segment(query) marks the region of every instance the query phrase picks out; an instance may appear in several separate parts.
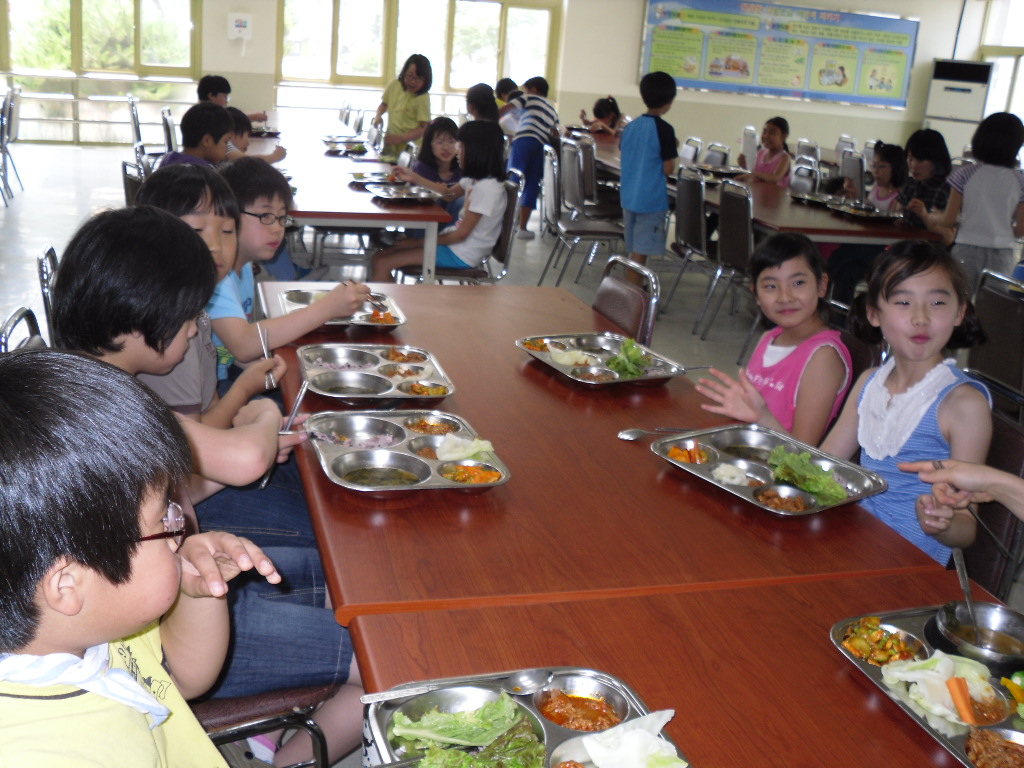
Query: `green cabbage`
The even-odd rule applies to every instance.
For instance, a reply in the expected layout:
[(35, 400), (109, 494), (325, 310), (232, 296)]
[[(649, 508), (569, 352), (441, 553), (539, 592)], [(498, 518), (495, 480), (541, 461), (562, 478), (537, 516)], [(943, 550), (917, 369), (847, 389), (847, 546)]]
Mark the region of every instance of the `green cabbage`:
[(395, 712), (393, 730), (394, 735), (404, 740), (412, 740), (423, 746), (429, 743), (451, 744), (465, 746), (481, 746), (488, 745), (512, 726), (520, 714), (516, 703), (504, 691), (497, 700), (489, 702), (479, 709), (461, 712), (447, 713), (434, 709), (424, 714), (418, 721), (414, 721), (400, 712)]
[(774, 471), (774, 477), (777, 481), (794, 486), (815, 495), (822, 507), (844, 501), (848, 496), (846, 489), (834, 479), (831, 473), (812, 463), (808, 452), (797, 454), (791, 453), (782, 445), (778, 445), (769, 456), (768, 462)]
[(623, 343), (620, 353), (608, 359), (607, 367), (620, 374), (621, 378), (635, 378), (643, 375), (647, 366), (651, 365), (651, 359), (633, 339), (626, 339)]
[(543, 768), (546, 756), (546, 749), (539, 741), (528, 720), (523, 716), (510, 728), (478, 753), (473, 754), (453, 749), (446, 749), (436, 746), (428, 747), (424, 757), (417, 768)]

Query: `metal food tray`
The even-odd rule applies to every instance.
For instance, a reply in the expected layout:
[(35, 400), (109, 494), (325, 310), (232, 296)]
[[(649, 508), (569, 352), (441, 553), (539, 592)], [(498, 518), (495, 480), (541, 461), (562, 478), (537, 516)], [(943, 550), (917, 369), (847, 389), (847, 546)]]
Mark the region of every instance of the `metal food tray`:
[[(510, 473), (506, 465), (492, 451), (483, 451), (467, 459), (448, 461), (423, 457), (415, 453), (427, 446), (437, 447), (444, 436), (416, 432), (409, 425), (420, 419), (449, 424), (454, 427), (452, 433), (465, 438), (477, 438), (475, 430), (461, 417), (437, 410), (402, 410), (404, 411), (319, 412), (310, 416), (303, 426), (310, 435), (310, 440), (327, 477), (340, 486), (357, 491), (391, 495), (398, 493), (429, 489), (480, 491), (502, 485), (510, 479)], [(415, 474), (419, 479), (416, 484), (395, 486), (355, 484), (344, 479), (345, 473), (365, 467), (382, 467), (400, 469)], [(499, 471), (502, 477), (491, 483), (461, 483), (442, 477), (441, 472), (450, 464), (475, 465)], [(314, 431), (345, 436), (354, 444), (345, 446), (316, 439)], [(384, 447), (371, 447), (374, 438), (391, 437), (391, 443)]]
[(385, 185), (395, 187), (403, 187), (407, 185), (406, 181), (399, 180), (392, 178), (391, 171), (372, 171), (368, 172), (357, 172), (351, 174), (352, 178), (351, 184), (365, 188), (370, 184), (381, 185)]
[(843, 203), (831, 203), (826, 206), (831, 210), (843, 214), (859, 218), (889, 220), (894, 220), (902, 218), (902, 212), (884, 212), (876, 210), (871, 210)]
[(791, 192), (790, 193), (791, 200), (806, 203), (814, 203), (824, 205), (837, 204), (837, 197), (828, 194), (812, 192), (812, 193)]
[[(865, 498), (886, 490), (887, 484), (883, 478), (851, 462), (844, 461), (782, 433), (756, 425), (735, 425), (685, 432), (656, 440), (650, 445), (653, 452), (670, 463), (772, 513), (785, 516), (808, 515)], [(846, 489), (849, 497), (839, 502), (828, 505), (819, 504), (813, 495), (788, 485), (775, 483), (772, 471), (766, 462), (768, 453), (778, 445), (784, 445), (793, 453), (809, 452), (813, 463), (833, 473)], [(783, 497), (802, 497), (806, 507), (804, 511), (782, 511), (762, 502), (758, 495), (766, 489), (776, 490)], [(716, 479), (712, 473), (715, 467), (723, 464), (730, 464), (743, 471), (749, 482), (761, 483), (756, 486), (727, 484)], [(692, 448), (697, 444), (708, 453), (708, 461), (700, 465), (669, 458), (668, 453), (671, 447)], [(755, 457), (741, 458), (725, 451), (729, 447), (737, 447), (764, 458)]]
[[(650, 714), (650, 710), (636, 692), (618, 677), (596, 670), (571, 667), (554, 667), (552, 681), (535, 694), (516, 695), (510, 694), (531, 721), (547, 752), (546, 766), (553, 766), (565, 760), (575, 759), (588, 768), (594, 765), (588, 761), (580, 741), (587, 733), (562, 727), (547, 719), (538, 709), (540, 698), (547, 689), (560, 688), (569, 692), (577, 691), (582, 695), (604, 695), (609, 704), (624, 704), (628, 710), (623, 723)], [(409, 697), (370, 703), (365, 708), (364, 747), (364, 764), (380, 765), (414, 757), (419, 754), (395, 745), (390, 737), (392, 720), (395, 712), (410, 705), (415, 706), (418, 699), (423, 699), (417, 712), (430, 702), (423, 697), (430, 697), (435, 691)], [(458, 700), (466, 700), (465, 709), (475, 709), (485, 701), (497, 697), (503, 680), (518, 670), (497, 673), (448, 678), (402, 684), (391, 690), (397, 691), (404, 688), (421, 689), (425, 686), (441, 691), (458, 688), (465, 691), (464, 695), (454, 694), (455, 706), (441, 711), (459, 711)], [(675, 743), (663, 732), (659, 735), (675, 747)]]
[(394, 201), (417, 203), (433, 203), (442, 196), (433, 190), (423, 187), (412, 185), (400, 186), (389, 184), (371, 183), (365, 185), (365, 189), (377, 197)]
[[(304, 308), (337, 286), (337, 282), (290, 281), (269, 281), (257, 283), (257, 289), (264, 315), (269, 318), (281, 317)], [(372, 293), (371, 297), (385, 306), (395, 320), (394, 324), (371, 321), (375, 307), (368, 302), (364, 303), (360, 310), (351, 316), (334, 318), (326, 322), (325, 325), (360, 326), (388, 329), (402, 325), (408, 320), (395, 301), (384, 293)]]
[(691, 167), (704, 172), (723, 176), (740, 175), (749, 173), (748, 169), (739, 166), (729, 165), (696, 164)]
[[(297, 354), (301, 376), (309, 385), (310, 390), (324, 396), (335, 397), (361, 404), (369, 400), (410, 400), (417, 401), (436, 400), (454, 393), (456, 388), (432, 354), (421, 348), (397, 345), (325, 343), (298, 347)], [(445, 386), (445, 394), (415, 394), (409, 391), (409, 385), (419, 383)], [(425, 359), (418, 362), (396, 362), (388, 359), (387, 354), (392, 348), (406, 354), (423, 355)], [(339, 387), (347, 391), (336, 391)]]
[[(687, 368), (641, 345), (637, 345), (656, 363), (644, 376), (624, 378), (604, 365), (607, 360), (620, 352), (626, 336), (607, 332), (597, 333), (566, 334), (525, 337), (515, 341), (516, 346), (577, 383), (593, 387), (602, 387), (625, 384), (650, 385), (663, 384), (672, 377), (686, 372)], [(530, 349), (525, 343), (536, 341), (558, 345), (567, 350), (578, 350), (596, 359), (593, 365), (566, 365), (554, 362), (549, 352)], [(609, 380), (597, 381), (582, 377), (590, 374), (611, 376)]]
[[(926, 627), (942, 606), (935, 605), (910, 609), (868, 614), (839, 621), (831, 629), (830, 636), (835, 647), (929, 734), (967, 768), (974, 768), (974, 764), (967, 756), (965, 748), (966, 734), (950, 737), (945, 736), (930, 726), (925, 718), (911, 707), (883, 682), (881, 668), (855, 656), (841, 644), (847, 629), (866, 616), (875, 616), (879, 618), (882, 626), (892, 632), (899, 632), (920, 643), (922, 651), (918, 655), (921, 659), (931, 655), (935, 649), (927, 636)], [(1022, 725), (1012, 712), (1004, 721), (983, 728), (1007, 728), (1020, 731)], [(989, 680), (997, 690), (1002, 691), (1002, 687), (994, 677)]]

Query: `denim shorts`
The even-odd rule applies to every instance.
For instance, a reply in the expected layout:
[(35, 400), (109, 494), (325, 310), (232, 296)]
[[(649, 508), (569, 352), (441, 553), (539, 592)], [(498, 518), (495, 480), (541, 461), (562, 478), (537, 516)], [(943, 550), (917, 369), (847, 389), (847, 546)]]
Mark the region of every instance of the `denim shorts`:
[(639, 213), (623, 209), (625, 234), (626, 253), (636, 253), (646, 255), (661, 255), (666, 250), (667, 230), (667, 219), (666, 212)]
[(278, 547), (265, 550), (283, 577), (282, 585), (272, 585), (256, 572), (245, 572), (229, 583), (229, 606), (231, 622), (231, 640), (225, 665), (211, 695), (216, 698), (244, 696), (277, 689), (346, 682), (353, 660), (353, 646), (347, 629), (337, 623), (333, 611), (326, 607), (326, 585), (316, 549), (289, 547)]

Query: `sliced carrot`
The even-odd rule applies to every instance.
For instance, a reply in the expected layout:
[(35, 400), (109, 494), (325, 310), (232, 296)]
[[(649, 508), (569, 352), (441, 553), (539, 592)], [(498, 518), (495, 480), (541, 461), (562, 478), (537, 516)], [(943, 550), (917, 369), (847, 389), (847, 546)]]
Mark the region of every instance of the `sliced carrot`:
[(966, 679), (961, 677), (954, 676), (948, 679), (946, 683), (958, 712), (962, 720), (969, 725), (982, 725), (975, 714)]

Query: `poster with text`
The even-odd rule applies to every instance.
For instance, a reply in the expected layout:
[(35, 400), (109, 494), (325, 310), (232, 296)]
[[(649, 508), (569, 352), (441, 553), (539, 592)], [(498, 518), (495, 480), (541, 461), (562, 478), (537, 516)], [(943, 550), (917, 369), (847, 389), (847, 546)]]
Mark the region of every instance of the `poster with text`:
[(911, 20), (792, 6), (724, 0), (648, 0), (643, 50), (642, 73), (661, 69), (672, 75), (680, 87), (740, 93), (752, 93), (905, 108), (919, 24)]

